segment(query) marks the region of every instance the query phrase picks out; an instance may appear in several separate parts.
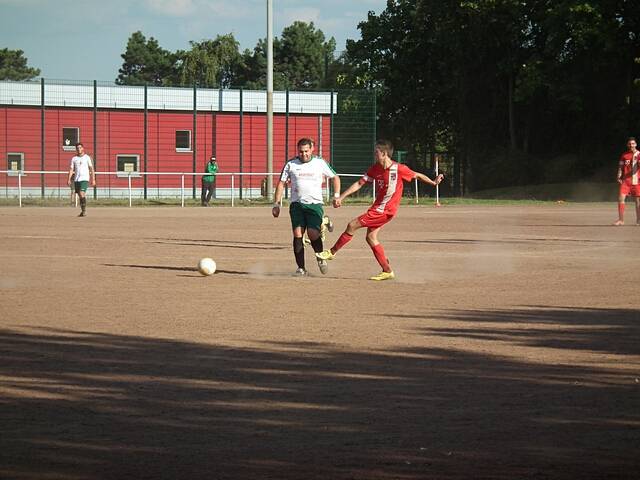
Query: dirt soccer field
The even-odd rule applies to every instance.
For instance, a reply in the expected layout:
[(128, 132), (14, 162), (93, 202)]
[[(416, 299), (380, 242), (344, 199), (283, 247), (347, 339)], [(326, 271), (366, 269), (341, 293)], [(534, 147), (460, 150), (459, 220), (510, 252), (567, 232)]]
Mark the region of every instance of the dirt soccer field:
[[(0, 208), (0, 478), (5, 479), (519, 479), (637, 479), (640, 466), (640, 233), (631, 204), (627, 210), (628, 227), (609, 227), (617, 215), (615, 203), (573, 205), (403, 207), (380, 236), (398, 278), (377, 284), (366, 279), (380, 270), (360, 231), (321, 276), (309, 250), (306, 261), (312, 277), (295, 279), (288, 214), (273, 220), (269, 208), (92, 208), (90, 200), (87, 218), (77, 218), (74, 208)], [(348, 220), (365, 209), (361, 206), (329, 211), (337, 225), (327, 243), (330, 247)], [(194, 269), (199, 257), (214, 257), (220, 271), (205, 278)]]

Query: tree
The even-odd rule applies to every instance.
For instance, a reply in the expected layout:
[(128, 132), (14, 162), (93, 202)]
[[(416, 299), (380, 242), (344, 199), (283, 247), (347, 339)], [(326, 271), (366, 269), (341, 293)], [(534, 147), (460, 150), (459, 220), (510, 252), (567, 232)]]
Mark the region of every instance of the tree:
[(326, 41), (324, 34), (321, 30), (315, 28), (313, 22), (309, 23), (296, 21), (291, 25), (284, 28), (280, 40), (274, 41), (274, 71), (283, 77), (286, 88), (298, 90), (315, 89), (321, 86), (326, 75), (328, 63), (333, 61), (335, 49), (335, 41), (333, 37)]
[(40, 69), (28, 67), (27, 64), (27, 58), (23, 56), (24, 52), (21, 50), (10, 50), (6, 48), (0, 50), (0, 80), (5, 80), (20, 81), (32, 79), (40, 74)]
[[(255, 90), (266, 89), (267, 60), (266, 45), (266, 39), (260, 39), (253, 50), (245, 49), (242, 55), (242, 61), (237, 84), (245, 88)], [(273, 84), (274, 90), (284, 90), (289, 87), (284, 74), (274, 66), (273, 77)], [(277, 50), (279, 41), (276, 37), (274, 40), (274, 51)]]
[[(339, 70), (334, 60), (335, 40), (331, 37), (327, 42), (322, 31), (315, 28), (314, 24), (297, 21), (283, 30), (281, 38), (274, 38), (273, 44), (274, 60), (273, 83), (274, 89), (279, 90), (291, 89), (298, 90), (304, 90), (333, 87)], [(238, 84), (250, 89), (266, 89), (266, 72), (267, 68), (266, 39), (260, 39), (253, 50), (245, 50), (242, 55), (242, 65), (238, 78)]]
[[(593, 173), (621, 140), (639, 127), (638, 86), (634, 83), (639, 67), (634, 61), (640, 50), (640, 13), (626, 0), (563, 0), (555, 2), (526, 0), (487, 0), (465, 1), (441, 0), (390, 0), (381, 15), (370, 14), (359, 26), (362, 39), (348, 42), (347, 55), (352, 64), (341, 81), (375, 87), (378, 94), (379, 130), (403, 148), (416, 151), (424, 145), (431, 150), (440, 146), (456, 151), (458, 159), (469, 167), (467, 178), (477, 188), (563, 179)], [(559, 170), (556, 159), (562, 155), (574, 157), (574, 162)]]
[(183, 84), (195, 84), (205, 87), (213, 87), (228, 88), (234, 85), (242, 69), (243, 58), (239, 51), (239, 44), (231, 33), (226, 35), (219, 35), (213, 40), (204, 40), (200, 42), (190, 42), (192, 49), (184, 54), (180, 77)]
[(115, 83), (122, 85), (144, 85), (169, 86), (178, 84), (178, 72), (181, 62), (182, 52), (172, 53), (160, 47), (158, 41), (152, 37), (148, 39), (138, 30), (128, 40), (125, 53), (121, 55), (124, 61)]

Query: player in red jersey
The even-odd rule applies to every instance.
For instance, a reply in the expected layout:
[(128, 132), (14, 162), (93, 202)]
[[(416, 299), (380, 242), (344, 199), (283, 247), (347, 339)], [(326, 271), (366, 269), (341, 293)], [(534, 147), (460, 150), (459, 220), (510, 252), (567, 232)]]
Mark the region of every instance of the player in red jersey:
[(627, 142), (627, 151), (621, 155), (617, 173), (617, 180), (619, 184), (618, 211), (619, 219), (612, 225), (619, 226), (624, 225), (624, 220), (625, 200), (628, 195), (635, 197), (636, 219), (636, 223), (640, 226), (640, 151), (637, 150), (637, 143), (635, 138), (630, 137)]
[(416, 178), (423, 182), (434, 186), (439, 184), (444, 176), (439, 174), (435, 181), (425, 175), (413, 171), (405, 165), (397, 163), (391, 159), (393, 152), (393, 145), (388, 140), (380, 140), (376, 142), (374, 151), (375, 163), (369, 169), (366, 174), (344, 191), (333, 203), (336, 208), (340, 207), (344, 199), (359, 190), (364, 184), (375, 182), (376, 197), (372, 205), (365, 213), (350, 221), (346, 228), (332, 248), (316, 254), (321, 260), (332, 260), (340, 249), (350, 241), (357, 230), (363, 227), (367, 228), (366, 240), (373, 252), (376, 259), (382, 268), (382, 272), (369, 279), (377, 281), (393, 279), (395, 276), (385, 255), (384, 250), (377, 237), (380, 229), (394, 217), (401, 201), (403, 189), (403, 181), (410, 181)]

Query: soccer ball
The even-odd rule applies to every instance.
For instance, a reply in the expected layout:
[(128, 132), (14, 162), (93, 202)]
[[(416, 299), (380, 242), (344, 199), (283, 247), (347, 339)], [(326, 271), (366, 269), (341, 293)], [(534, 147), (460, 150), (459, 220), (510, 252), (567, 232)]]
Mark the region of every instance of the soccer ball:
[(202, 275), (207, 276), (212, 275), (216, 270), (216, 263), (213, 259), (209, 258), (202, 258), (198, 264), (198, 270)]

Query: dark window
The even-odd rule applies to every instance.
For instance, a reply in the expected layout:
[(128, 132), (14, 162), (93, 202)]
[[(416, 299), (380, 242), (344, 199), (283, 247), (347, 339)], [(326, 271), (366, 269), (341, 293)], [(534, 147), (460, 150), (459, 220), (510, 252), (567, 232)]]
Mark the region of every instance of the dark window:
[(139, 162), (139, 155), (116, 155), (117, 163), (117, 170), (119, 174), (130, 174), (138, 172)]
[(62, 146), (64, 150), (75, 150), (75, 146), (79, 141), (79, 127), (63, 127), (62, 132)]
[(10, 173), (8, 174), (12, 176), (12, 172), (16, 172), (24, 169), (24, 153), (7, 153), (7, 169)]
[(191, 130), (176, 130), (176, 151), (191, 151)]

